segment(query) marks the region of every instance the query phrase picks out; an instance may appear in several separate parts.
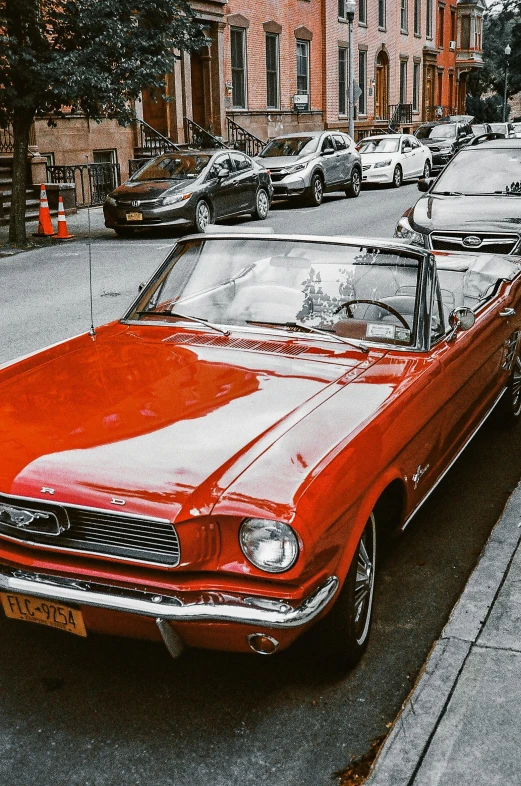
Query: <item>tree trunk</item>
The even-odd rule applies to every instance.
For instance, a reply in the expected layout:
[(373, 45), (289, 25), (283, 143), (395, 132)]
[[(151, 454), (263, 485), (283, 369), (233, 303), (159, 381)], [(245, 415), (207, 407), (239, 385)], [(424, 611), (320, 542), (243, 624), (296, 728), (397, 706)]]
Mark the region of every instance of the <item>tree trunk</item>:
[(9, 242), (16, 245), (26, 245), (26, 228), (25, 221), (28, 155), (29, 133), (34, 114), (26, 111), (15, 111), (12, 123), (14, 144), (12, 192), (9, 231)]

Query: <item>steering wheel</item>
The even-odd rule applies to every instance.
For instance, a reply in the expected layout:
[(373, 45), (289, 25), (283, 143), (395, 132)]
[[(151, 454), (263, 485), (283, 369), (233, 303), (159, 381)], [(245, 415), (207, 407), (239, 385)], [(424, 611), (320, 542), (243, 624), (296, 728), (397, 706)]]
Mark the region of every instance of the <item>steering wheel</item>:
[(410, 330), (410, 326), (402, 315), (395, 309), (391, 306), (381, 301), (369, 299), (354, 299), (345, 301), (336, 308), (333, 313), (336, 314), (340, 312), (345, 307), (349, 318), (354, 318), (354, 316), (351, 307), (352, 305), (362, 303), (375, 305), (386, 310), (398, 319), (406, 329)]

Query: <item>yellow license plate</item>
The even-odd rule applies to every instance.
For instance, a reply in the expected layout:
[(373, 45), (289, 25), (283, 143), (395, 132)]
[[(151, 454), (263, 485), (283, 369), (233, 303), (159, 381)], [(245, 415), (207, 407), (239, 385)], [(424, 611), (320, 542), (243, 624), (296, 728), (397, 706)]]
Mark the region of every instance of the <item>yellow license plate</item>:
[(87, 635), (81, 611), (58, 603), (25, 595), (7, 593), (0, 593), (3, 610), (7, 617), (11, 618), (45, 625), (85, 637)]
[(138, 212), (131, 212), (126, 214), (126, 220), (129, 221), (142, 221), (143, 217), (142, 213)]

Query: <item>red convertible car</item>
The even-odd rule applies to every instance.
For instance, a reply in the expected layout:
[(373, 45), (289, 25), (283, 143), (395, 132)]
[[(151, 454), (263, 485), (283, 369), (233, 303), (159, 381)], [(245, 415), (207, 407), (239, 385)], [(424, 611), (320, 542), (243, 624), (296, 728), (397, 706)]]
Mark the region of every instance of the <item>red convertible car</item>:
[(210, 233), (180, 240), (122, 319), (0, 368), (0, 594), (4, 616), (51, 626), (85, 636), (87, 631), (162, 640), (175, 657), (187, 646), (270, 654), (285, 648), (313, 624), (331, 668), (348, 669), (358, 662), (367, 644), (371, 619), (378, 536), (405, 527), (491, 412), (506, 425), (514, 425), (521, 416), (521, 267), (518, 258), (486, 254), (436, 254), (395, 241)]

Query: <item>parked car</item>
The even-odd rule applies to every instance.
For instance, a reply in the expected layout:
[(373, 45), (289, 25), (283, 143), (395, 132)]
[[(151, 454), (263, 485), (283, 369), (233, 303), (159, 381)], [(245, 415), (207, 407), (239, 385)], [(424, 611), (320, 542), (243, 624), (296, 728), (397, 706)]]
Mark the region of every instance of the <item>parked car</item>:
[(179, 241), (122, 319), (1, 367), (0, 536), (0, 597), (5, 616), (86, 636), (89, 631), (162, 640), (175, 657), (187, 646), (269, 654), (284, 649), (315, 623), (326, 667), (346, 670), (359, 660), (369, 640), (378, 539), (386, 533), (404, 529), (493, 409), (505, 425), (518, 423), (521, 411), (521, 266), (513, 256), (433, 254), (397, 241), (221, 233), (188, 237)]
[(444, 167), (457, 151), (466, 145), (473, 137), (472, 129), (470, 123), (466, 121), (444, 122), (446, 121), (423, 123), (415, 132), (416, 138), (429, 148), (432, 154), (432, 163), (433, 169), (439, 169)]
[(273, 190), (269, 173), (246, 154), (235, 150), (204, 150), (167, 153), (149, 161), (124, 183), (108, 195), (103, 206), (106, 227), (114, 230), (118, 235), (129, 236), (139, 229), (161, 226), (185, 225), (201, 232), (208, 224), (220, 219), (250, 213), (255, 218), (262, 220), (267, 217), (271, 202)]
[(471, 131), (474, 137), (482, 136), (483, 135), (492, 133), (492, 129), (489, 123), (476, 123), (471, 125)]
[(390, 134), (385, 136), (373, 136), (364, 138), (357, 146), (362, 159), (363, 181), (378, 183), (388, 183), (395, 187), (400, 187), (402, 183), (407, 180), (430, 176), (432, 165), (432, 155), (428, 147), (421, 144), (414, 136), (407, 134)]
[(513, 136), (515, 132), (515, 128), (512, 123), (504, 122), (499, 123), (491, 123), (490, 125), (492, 133), (502, 134), (505, 138), (509, 138)]
[(311, 206), (319, 206), (322, 202), (324, 193), (331, 191), (344, 191), (348, 197), (358, 197), (360, 192), (362, 173), (360, 156), (353, 141), (348, 135), (338, 131), (315, 132), (315, 131), (288, 134), (271, 139), (255, 160), (270, 171), (274, 189), (274, 197), (288, 198), (303, 197)]
[(431, 249), (443, 251), (462, 251), (473, 249), (492, 253), (521, 254), (521, 140), (506, 139), (481, 140), (477, 139), (459, 152), (437, 179), (431, 178), (419, 181), (418, 188), (425, 193), (414, 206), (405, 211), (395, 230), (395, 236)]
[(521, 122), (515, 122), (511, 125), (513, 125), (513, 134), (512, 134), (514, 138), (520, 138), (521, 136)]

